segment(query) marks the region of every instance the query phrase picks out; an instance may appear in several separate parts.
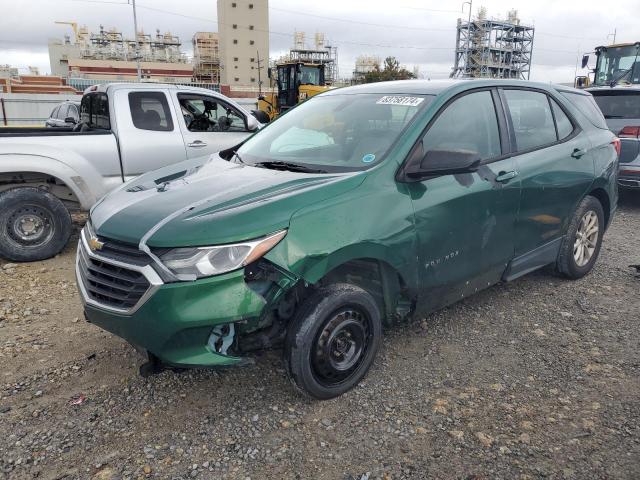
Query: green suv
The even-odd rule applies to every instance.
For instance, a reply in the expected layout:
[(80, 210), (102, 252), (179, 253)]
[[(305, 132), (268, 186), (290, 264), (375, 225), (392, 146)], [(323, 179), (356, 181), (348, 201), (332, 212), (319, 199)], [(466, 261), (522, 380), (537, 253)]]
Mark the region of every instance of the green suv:
[(145, 351), (149, 360), (140, 370), (146, 374), (163, 367), (217, 367), (252, 363), (251, 351), (282, 346), (288, 375), (299, 390), (319, 399), (333, 398), (352, 388), (368, 371), (379, 348), (383, 329), (417, 315), (424, 315), (502, 281), (509, 281), (551, 263), (564, 276), (576, 280), (592, 270), (617, 202), (616, 177), (619, 142), (600, 119), (588, 118), (574, 102), (593, 101), (590, 94), (573, 89), (520, 81), (475, 80), (471, 81), (406, 81), (371, 84), (328, 91), (301, 104), (237, 146), (207, 158), (192, 160), (137, 177), (102, 199), (92, 210), (78, 246), (77, 277), (87, 319)]

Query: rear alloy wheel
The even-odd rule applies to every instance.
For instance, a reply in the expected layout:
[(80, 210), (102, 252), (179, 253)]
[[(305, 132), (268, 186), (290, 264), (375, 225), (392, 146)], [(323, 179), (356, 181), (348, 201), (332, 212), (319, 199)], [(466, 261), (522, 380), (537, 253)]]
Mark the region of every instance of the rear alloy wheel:
[(600, 203), (595, 197), (587, 196), (579, 205), (570, 223), (561, 248), (557, 263), (557, 270), (568, 278), (578, 279), (590, 272), (596, 261), (601, 247), (604, 230), (604, 213)]
[(287, 332), (284, 355), (288, 374), (294, 384), (301, 392), (317, 399), (328, 399), (341, 395), (357, 384), (365, 375), (371, 366), (380, 344), (382, 333), (381, 317), (379, 309), (373, 297), (366, 291), (356, 286), (345, 284), (334, 284), (320, 289), (313, 295), (303, 302)]
[(0, 194), (0, 255), (12, 261), (34, 261), (49, 258), (60, 252), (66, 244), (70, 236), (72, 224), (70, 214), (60, 200), (46, 191), (31, 187), (24, 187), (10, 190)]

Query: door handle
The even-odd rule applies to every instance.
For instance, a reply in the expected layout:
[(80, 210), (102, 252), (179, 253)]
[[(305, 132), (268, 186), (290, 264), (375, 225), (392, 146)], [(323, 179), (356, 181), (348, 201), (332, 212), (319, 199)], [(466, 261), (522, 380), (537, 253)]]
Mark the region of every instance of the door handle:
[(518, 172), (516, 171), (511, 171), (507, 172), (500, 172), (496, 178), (496, 181), (502, 183), (506, 183), (510, 180), (518, 176)]
[(194, 140), (196, 141), (187, 144), (188, 147), (197, 148), (199, 148), (207, 146), (207, 143), (204, 142), (200, 140)]
[(571, 157), (578, 159), (580, 158), (587, 153), (586, 150), (583, 149), (575, 148), (571, 154)]

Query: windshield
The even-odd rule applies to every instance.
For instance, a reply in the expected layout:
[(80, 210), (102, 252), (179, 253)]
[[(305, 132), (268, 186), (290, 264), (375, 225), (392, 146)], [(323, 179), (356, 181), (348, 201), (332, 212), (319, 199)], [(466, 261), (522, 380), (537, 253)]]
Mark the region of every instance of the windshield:
[(307, 66), (302, 66), (300, 69), (300, 85), (321, 85), (320, 74), (320, 67), (316, 66), (315, 67)]
[(640, 46), (630, 45), (629, 46), (611, 47), (603, 48), (599, 56), (596, 68), (595, 80), (595, 84), (600, 85), (607, 85), (619, 78), (619, 83), (629, 83), (640, 84)]
[(288, 112), (245, 142), (236, 152), (243, 163), (269, 167), (302, 166), (317, 172), (333, 172), (362, 170), (380, 163), (391, 146), (420, 109), (424, 108), (432, 101), (433, 96), (415, 95), (351, 94), (316, 96)]
[(628, 91), (612, 90), (608, 92), (593, 92), (595, 101), (606, 118), (640, 119), (640, 91)]

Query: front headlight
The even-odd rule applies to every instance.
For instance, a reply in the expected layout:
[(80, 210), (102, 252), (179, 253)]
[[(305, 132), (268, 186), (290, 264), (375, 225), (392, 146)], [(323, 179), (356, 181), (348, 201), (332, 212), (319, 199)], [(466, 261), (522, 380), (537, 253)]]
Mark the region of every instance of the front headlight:
[(286, 234), (286, 230), (282, 230), (261, 238), (245, 242), (215, 246), (178, 248), (172, 249), (160, 256), (162, 263), (172, 272), (182, 279), (195, 279), (224, 273), (235, 270), (251, 263), (262, 257), (278, 243)]

